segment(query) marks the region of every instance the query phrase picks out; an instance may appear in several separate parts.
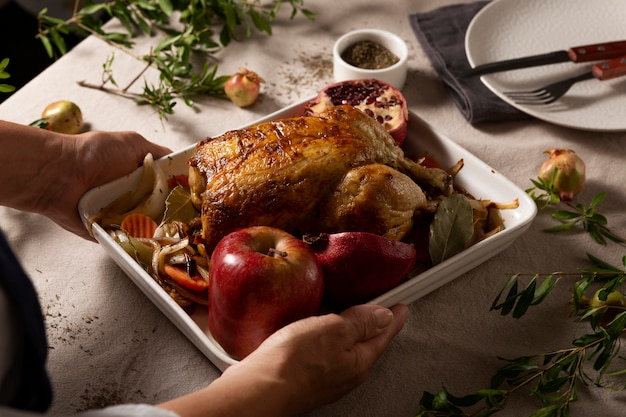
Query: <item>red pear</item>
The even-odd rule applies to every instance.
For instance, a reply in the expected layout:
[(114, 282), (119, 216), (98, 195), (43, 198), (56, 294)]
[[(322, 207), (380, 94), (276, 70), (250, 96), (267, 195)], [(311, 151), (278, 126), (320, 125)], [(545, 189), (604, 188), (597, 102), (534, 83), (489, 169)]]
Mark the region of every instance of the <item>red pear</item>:
[(342, 307), (366, 302), (382, 294), (403, 282), (414, 267), (416, 262), (416, 251), (413, 245), (366, 232), (344, 232), (333, 234), (323, 234), (318, 237), (307, 237), (307, 241), (313, 249), (324, 273), (325, 300), (330, 304)]

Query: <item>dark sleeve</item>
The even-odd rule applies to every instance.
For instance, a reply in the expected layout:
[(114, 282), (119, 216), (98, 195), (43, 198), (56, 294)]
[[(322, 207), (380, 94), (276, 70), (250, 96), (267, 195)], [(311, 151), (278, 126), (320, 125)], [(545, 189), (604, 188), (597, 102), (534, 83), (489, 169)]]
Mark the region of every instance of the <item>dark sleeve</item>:
[(14, 408), (42, 412), (49, 408), (52, 398), (52, 391), (46, 368), (46, 362), (48, 349), (45, 331), (45, 326), (41, 307), (34, 286), (20, 264), (10, 247), (3, 233), (0, 230), (0, 284), (5, 290), (15, 312), (24, 338), (23, 344), (24, 350), (19, 366), (20, 382), (17, 393), (7, 405)]

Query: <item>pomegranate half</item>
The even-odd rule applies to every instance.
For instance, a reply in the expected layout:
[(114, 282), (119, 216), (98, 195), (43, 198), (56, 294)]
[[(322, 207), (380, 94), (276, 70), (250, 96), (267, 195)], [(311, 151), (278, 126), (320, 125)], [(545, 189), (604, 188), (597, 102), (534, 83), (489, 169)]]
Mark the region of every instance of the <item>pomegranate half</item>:
[(308, 116), (315, 116), (333, 106), (345, 104), (351, 105), (361, 110), (382, 124), (400, 146), (403, 143), (406, 135), (408, 120), (408, 110), (405, 98), (399, 90), (384, 81), (373, 79), (363, 79), (361, 80), (348, 80), (331, 84), (322, 89), (314, 100), (307, 104), (304, 114)]

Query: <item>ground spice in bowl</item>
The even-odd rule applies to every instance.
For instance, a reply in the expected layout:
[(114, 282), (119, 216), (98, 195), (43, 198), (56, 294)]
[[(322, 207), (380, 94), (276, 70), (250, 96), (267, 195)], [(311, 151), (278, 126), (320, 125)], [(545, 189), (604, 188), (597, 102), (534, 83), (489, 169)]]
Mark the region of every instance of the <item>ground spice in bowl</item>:
[(399, 58), (385, 47), (376, 42), (366, 40), (355, 43), (347, 47), (341, 55), (341, 57), (344, 61), (353, 66), (364, 69), (379, 69), (386, 68), (393, 65), (399, 61)]

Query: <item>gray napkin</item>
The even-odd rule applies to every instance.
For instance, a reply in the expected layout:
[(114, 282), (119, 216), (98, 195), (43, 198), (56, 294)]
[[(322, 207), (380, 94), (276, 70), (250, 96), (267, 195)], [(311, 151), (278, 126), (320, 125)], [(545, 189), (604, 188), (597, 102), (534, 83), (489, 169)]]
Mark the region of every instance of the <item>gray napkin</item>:
[(411, 26), (418, 40), (446, 87), (455, 103), (468, 121), (473, 124), (486, 121), (507, 121), (530, 118), (527, 114), (520, 111), (509, 105), (494, 94), (480, 81), (480, 77), (470, 77), (462, 78), (457, 75), (471, 67), (467, 61), (464, 44), (466, 31), (475, 14), (486, 5), (489, 1), (481, 1), (475, 3), (451, 5), (443, 7), (424, 13), (418, 13), (409, 16)]

